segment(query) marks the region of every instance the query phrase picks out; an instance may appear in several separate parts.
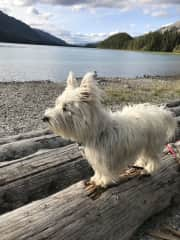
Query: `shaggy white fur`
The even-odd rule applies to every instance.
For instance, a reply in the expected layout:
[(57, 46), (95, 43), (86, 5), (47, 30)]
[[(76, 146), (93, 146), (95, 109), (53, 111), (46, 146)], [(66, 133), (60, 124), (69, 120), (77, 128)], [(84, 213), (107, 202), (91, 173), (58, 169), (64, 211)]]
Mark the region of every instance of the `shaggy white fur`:
[(120, 174), (128, 165), (135, 164), (144, 167), (149, 173), (153, 173), (158, 167), (160, 163), (160, 158), (164, 145), (174, 134), (176, 123), (170, 112), (162, 107), (148, 104), (141, 104), (124, 107), (122, 111), (113, 112), (105, 110), (101, 104), (102, 93), (95, 83), (93, 73), (87, 73), (79, 86), (74, 76), (70, 72), (67, 82), (67, 86), (64, 92), (58, 97), (54, 108), (47, 109), (45, 113), (45, 117), (48, 122), (51, 129), (56, 133), (65, 138), (74, 140), (83, 144), (85, 148), (85, 153), (86, 157), (94, 171), (94, 176), (90, 179), (98, 186), (105, 187), (113, 183), (118, 182)]

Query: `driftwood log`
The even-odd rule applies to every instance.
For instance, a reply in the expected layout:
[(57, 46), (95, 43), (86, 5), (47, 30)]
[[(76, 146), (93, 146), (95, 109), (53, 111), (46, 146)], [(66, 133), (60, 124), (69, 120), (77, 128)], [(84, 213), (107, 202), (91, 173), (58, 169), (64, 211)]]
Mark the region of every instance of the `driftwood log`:
[(22, 133), (17, 135), (4, 137), (2, 138), (0, 138), (0, 145), (13, 142), (21, 140), (26, 139), (42, 136), (49, 135), (47, 134), (52, 134), (52, 132), (48, 129), (44, 129), (42, 130), (38, 130), (25, 133)]
[(34, 153), (41, 149), (50, 149), (64, 146), (71, 143), (71, 141), (63, 139), (60, 137), (53, 135), (55, 134), (50, 134), (48, 135), (35, 137), (12, 142), (1, 145), (0, 146), (0, 162), (4, 161), (8, 161), (20, 158)]
[(170, 102), (166, 104), (166, 107), (171, 108), (180, 106), (180, 100), (175, 100), (177, 101)]
[(13, 161), (1, 163), (0, 168), (0, 212), (1, 214), (13, 209), (17, 208), (34, 200), (45, 197), (53, 193), (61, 190), (68, 186), (85, 178), (90, 176), (92, 173), (92, 171), (86, 160), (83, 159), (79, 150), (77, 144), (72, 144), (65, 147), (57, 149), (50, 150), (45, 152), (39, 153), (20, 159)]
[(0, 221), (1, 240), (28, 240), (32, 239), (39, 240), (86, 240), (97, 240), (101, 239), (106, 240), (115, 240), (119, 239), (124, 240), (129, 240), (138, 227), (151, 216), (161, 211), (168, 206), (179, 191), (180, 187), (180, 173), (178, 170), (178, 163), (170, 156), (166, 156), (163, 160), (163, 165), (158, 174), (144, 179), (135, 179), (110, 189), (102, 194), (100, 198), (94, 201), (86, 196), (83, 181), (75, 184), (51, 196), (28, 205), (1, 216)]

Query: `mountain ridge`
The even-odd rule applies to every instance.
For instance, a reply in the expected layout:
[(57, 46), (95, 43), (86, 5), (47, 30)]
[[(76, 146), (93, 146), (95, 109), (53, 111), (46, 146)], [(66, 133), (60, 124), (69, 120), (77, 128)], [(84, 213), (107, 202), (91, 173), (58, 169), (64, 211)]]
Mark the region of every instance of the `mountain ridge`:
[(154, 51), (160, 51), (171, 52), (175, 52), (179, 53), (180, 51), (180, 21), (166, 27), (163, 27), (158, 30), (136, 37), (133, 37), (126, 33), (120, 33), (113, 35), (102, 41), (98, 43), (97, 43), (95, 47), (100, 48), (110, 49), (129, 50), (133, 50)]
[(161, 27), (159, 30), (159, 31), (164, 32), (168, 30), (169, 31), (174, 30), (180, 32), (180, 21), (178, 21), (172, 24), (170, 24), (166, 26)]
[(18, 43), (31, 44), (53, 45), (62, 46), (68, 46), (68, 43), (67, 43), (63, 40), (57, 37), (53, 36), (53, 35), (42, 30), (30, 27), (29, 25), (15, 18), (8, 15), (1, 11), (0, 12), (0, 42)]

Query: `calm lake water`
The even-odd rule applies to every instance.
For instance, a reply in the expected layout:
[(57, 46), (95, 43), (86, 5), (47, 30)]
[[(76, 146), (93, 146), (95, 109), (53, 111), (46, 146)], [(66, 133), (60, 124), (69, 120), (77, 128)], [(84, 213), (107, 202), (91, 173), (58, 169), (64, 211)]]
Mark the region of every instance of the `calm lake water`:
[(81, 76), (88, 71), (92, 71), (96, 70), (99, 76), (107, 76), (114, 77), (118, 76), (125, 77), (133, 77), (147, 75), (180, 75), (180, 55), (151, 53), (143, 52), (122, 51), (112, 50), (91, 49), (79, 48), (44, 46), (33, 45), (11, 44), (6, 44), (0, 43), (0, 81), (18, 81), (41, 80), (61, 81), (65, 79), (69, 71), (72, 70), (77, 76)]

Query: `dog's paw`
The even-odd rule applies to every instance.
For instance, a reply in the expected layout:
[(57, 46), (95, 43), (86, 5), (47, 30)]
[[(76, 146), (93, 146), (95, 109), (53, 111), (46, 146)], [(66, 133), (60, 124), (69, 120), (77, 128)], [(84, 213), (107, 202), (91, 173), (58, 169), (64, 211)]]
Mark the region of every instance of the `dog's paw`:
[(151, 175), (147, 170), (142, 167), (134, 165), (130, 165), (132, 166), (127, 166), (129, 167), (128, 171), (130, 174), (131, 175), (132, 173), (135, 174), (136, 177), (138, 174), (138, 178), (141, 179), (151, 176)]
[(102, 193), (106, 191), (106, 188), (104, 188), (100, 186), (98, 186), (93, 182), (89, 180), (86, 180), (84, 183), (87, 196), (93, 200), (94, 200), (98, 199), (101, 195)]
[(151, 175), (147, 170), (143, 169), (140, 173), (139, 178), (140, 180), (151, 176)]

